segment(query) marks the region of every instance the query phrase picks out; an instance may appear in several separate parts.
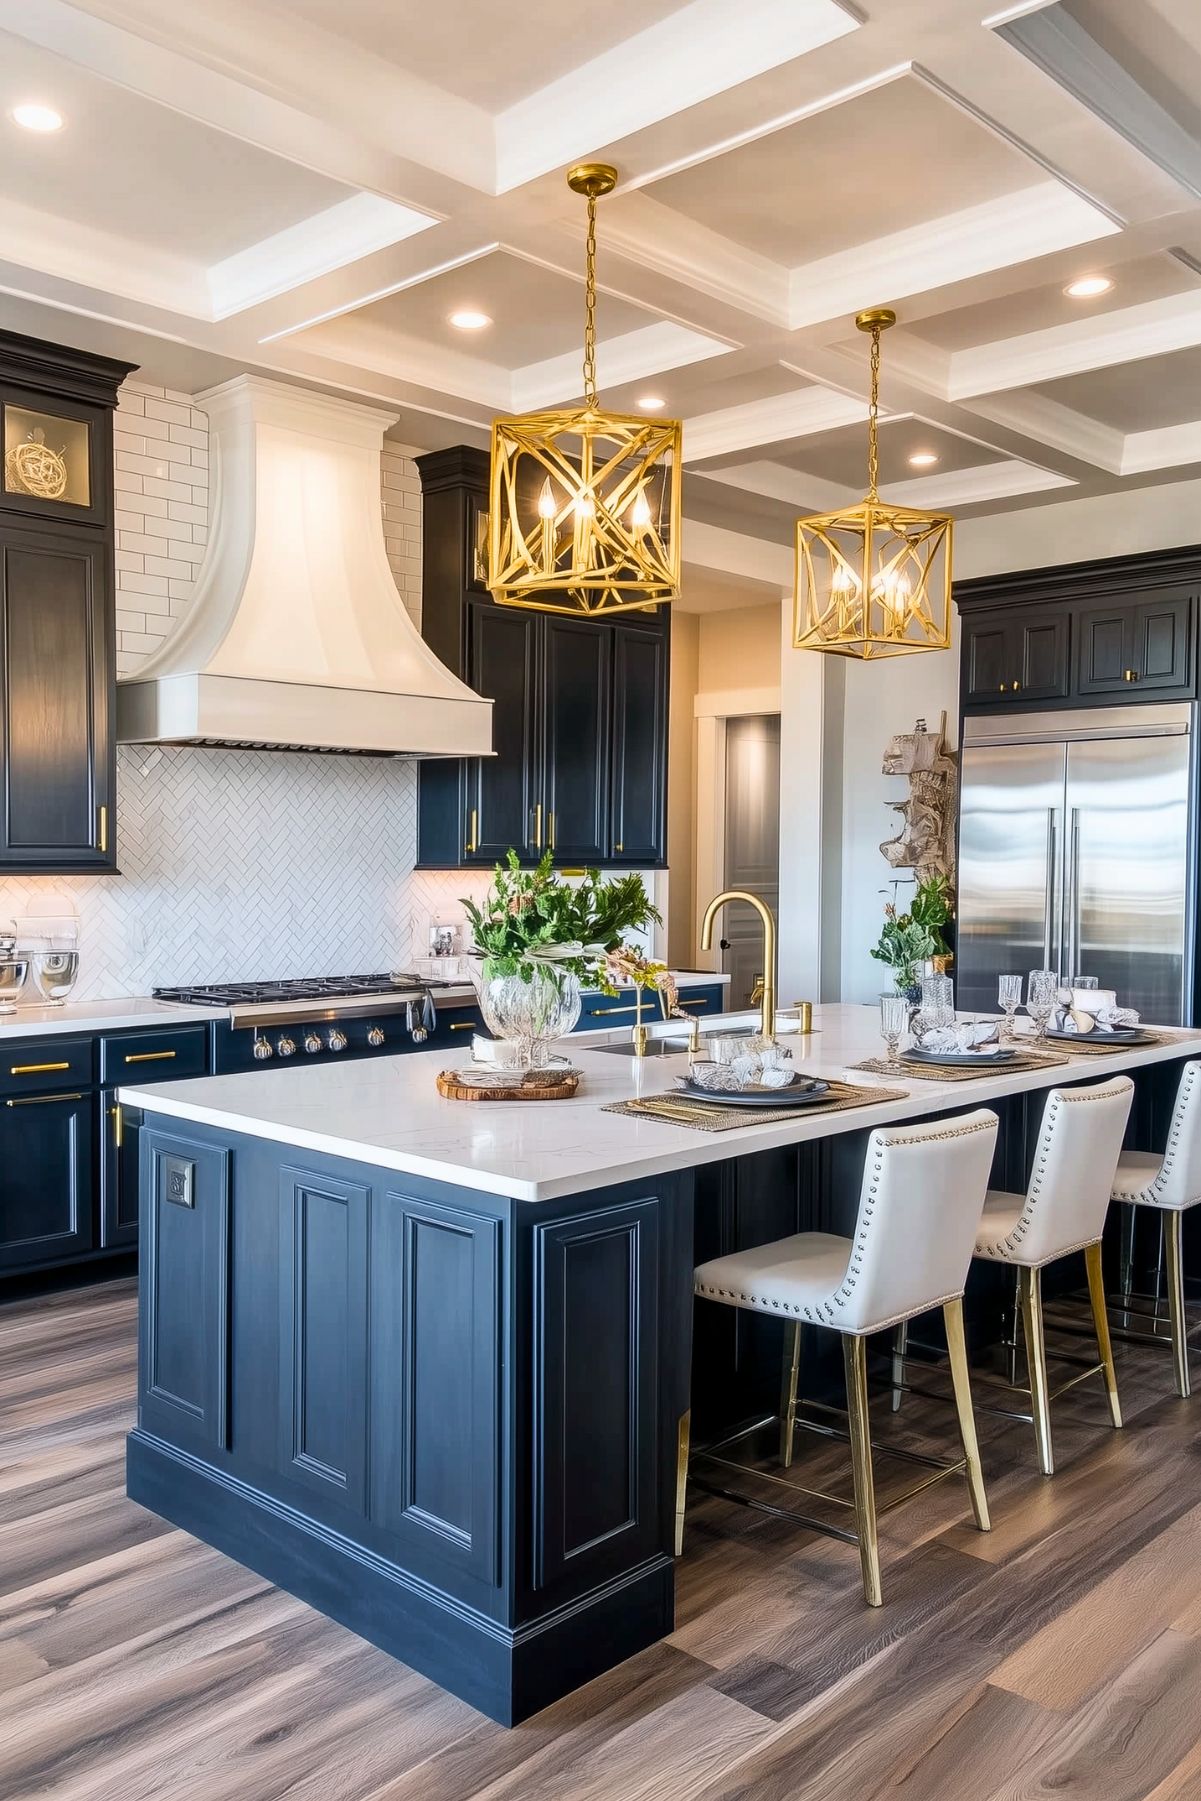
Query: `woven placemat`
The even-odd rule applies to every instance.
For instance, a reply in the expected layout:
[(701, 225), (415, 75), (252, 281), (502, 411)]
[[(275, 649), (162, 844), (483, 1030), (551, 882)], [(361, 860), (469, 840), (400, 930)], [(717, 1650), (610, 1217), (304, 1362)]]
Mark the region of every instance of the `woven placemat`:
[(819, 1102), (810, 1105), (777, 1109), (755, 1108), (698, 1100), (688, 1095), (675, 1093), (605, 1104), (603, 1111), (654, 1119), (703, 1131), (720, 1132), (746, 1126), (803, 1119), (908, 1098), (903, 1090), (858, 1086), (830, 1079), (828, 1094)]
[(1116, 1054), (1150, 1048), (1154, 1045), (1172, 1043), (1177, 1035), (1167, 1032), (1156, 1032), (1148, 1031), (1147, 1035), (1137, 1043), (1107, 1041), (1104, 1035), (1078, 1034), (1073, 1037), (1070, 1050), (1065, 1040), (1053, 1040), (1053, 1054), (1059, 1056), (1061, 1052), (1070, 1055), (1079, 1052), (1087, 1054)]
[(1012, 1059), (1006, 1059), (996, 1064), (994, 1073), (985, 1065), (932, 1064), (905, 1061), (899, 1071), (882, 1059), (867, 1059), (849, 1066), (864, 1072), (924, 1080), (949, 1081), (972, 1081), (991, 1074), (1008, 1074), (1060, 1066), (1069, 1059), (1055, 1052), (1039, 1053), (1021, 1052)]

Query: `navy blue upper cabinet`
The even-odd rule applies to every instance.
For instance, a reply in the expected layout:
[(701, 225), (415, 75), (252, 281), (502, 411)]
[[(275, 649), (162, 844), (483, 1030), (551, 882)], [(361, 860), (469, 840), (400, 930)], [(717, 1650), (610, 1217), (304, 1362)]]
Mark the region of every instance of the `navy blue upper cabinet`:
[(8, 333), (0, 333), (0, 656), (0, 865), (8, 873), (64, 873), (115, 868), (115, 806), (112, 416), (118, 386), (131, 366)]
[(511, 847), (530, 863), (549, 849), (560, 867), (614, 863), (645, 867), (665, 862), (669, 609), (597, 620), (495, 605), (482, 585), (488, 470), (487, 454), (460, 446), (417, 459), (423, 483), (423, 634), (435, 652), (469, 684), (493, 700), (494, 758), (423, 762), (419, 770), (418, 864), (427, 867), (492, 865)]
[(1119, 702), (1192, 699), (1197, 693), (1196, 644), (1201, 576), (1201, 545), (986, 577), (956, 584), (955, 598), (962, 617), (962, 706), (969, 711), (1037, 710), (1048, 705), (1111, 706)]

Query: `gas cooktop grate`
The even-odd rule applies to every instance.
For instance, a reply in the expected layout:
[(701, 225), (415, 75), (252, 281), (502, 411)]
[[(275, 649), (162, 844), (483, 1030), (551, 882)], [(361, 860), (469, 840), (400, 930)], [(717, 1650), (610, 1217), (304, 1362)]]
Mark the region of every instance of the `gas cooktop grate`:
[(312, 1000), (319, 1001), (375, 994), (386, 996), (405, 990), (414, 990), (447, 985), (436, 980), (404, 972), (320, 978), (297, 978), (280, 981), (216, 984), (172, 988), (162, 987), (153, 989), (154, 999), (183, 1004), (229, 1006)]

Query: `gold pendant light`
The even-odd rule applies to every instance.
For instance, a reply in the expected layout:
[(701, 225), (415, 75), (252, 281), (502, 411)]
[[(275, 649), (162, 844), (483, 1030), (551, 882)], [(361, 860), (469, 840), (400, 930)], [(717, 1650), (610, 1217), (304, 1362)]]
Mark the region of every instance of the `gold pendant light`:
[(797, 520), (794, 647), (828, 651), (865, 660), (949, 648), (950, 634), (952, 518), (891, 504), (878, 495), (878, 400), (881, 333), (897, 321), (894, 311), (878, 307), (858, 314), (857, 329), (871, 334), (871, 389), (868, 438), (869, 486), (864, 501), (839, 511)]
[(547, 611), (597, 615), (650, 607), (678, 597), (680, 576), (681, 423), (669, 419), (608, 413), (598, 409), (596, 381), (596, 202), (616, 185), (617, 171), (606, 164), (583, 164), (568, 172), (568, 187), (588, 200), (583, 405), (493, 421), (488, 546), (488, 586), (498, 603)]

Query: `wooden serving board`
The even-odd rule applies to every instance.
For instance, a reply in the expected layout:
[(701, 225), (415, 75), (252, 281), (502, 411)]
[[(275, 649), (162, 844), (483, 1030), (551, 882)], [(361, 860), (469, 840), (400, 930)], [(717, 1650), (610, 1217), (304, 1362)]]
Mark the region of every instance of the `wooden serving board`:
[(529, 1101), (566, 1099), (575, 1095), (579, 1084), (579, 1073), (573, 1070), (554, 1078), (552, 1072), (531, 1072), (524, 1076), (514, 1074), (511, 1084), (472, 1083), (469, 1072), (448, 1070), (439, 1073), (435, 1081), (439, 1092), (445, 1098), (466, 1101)]

